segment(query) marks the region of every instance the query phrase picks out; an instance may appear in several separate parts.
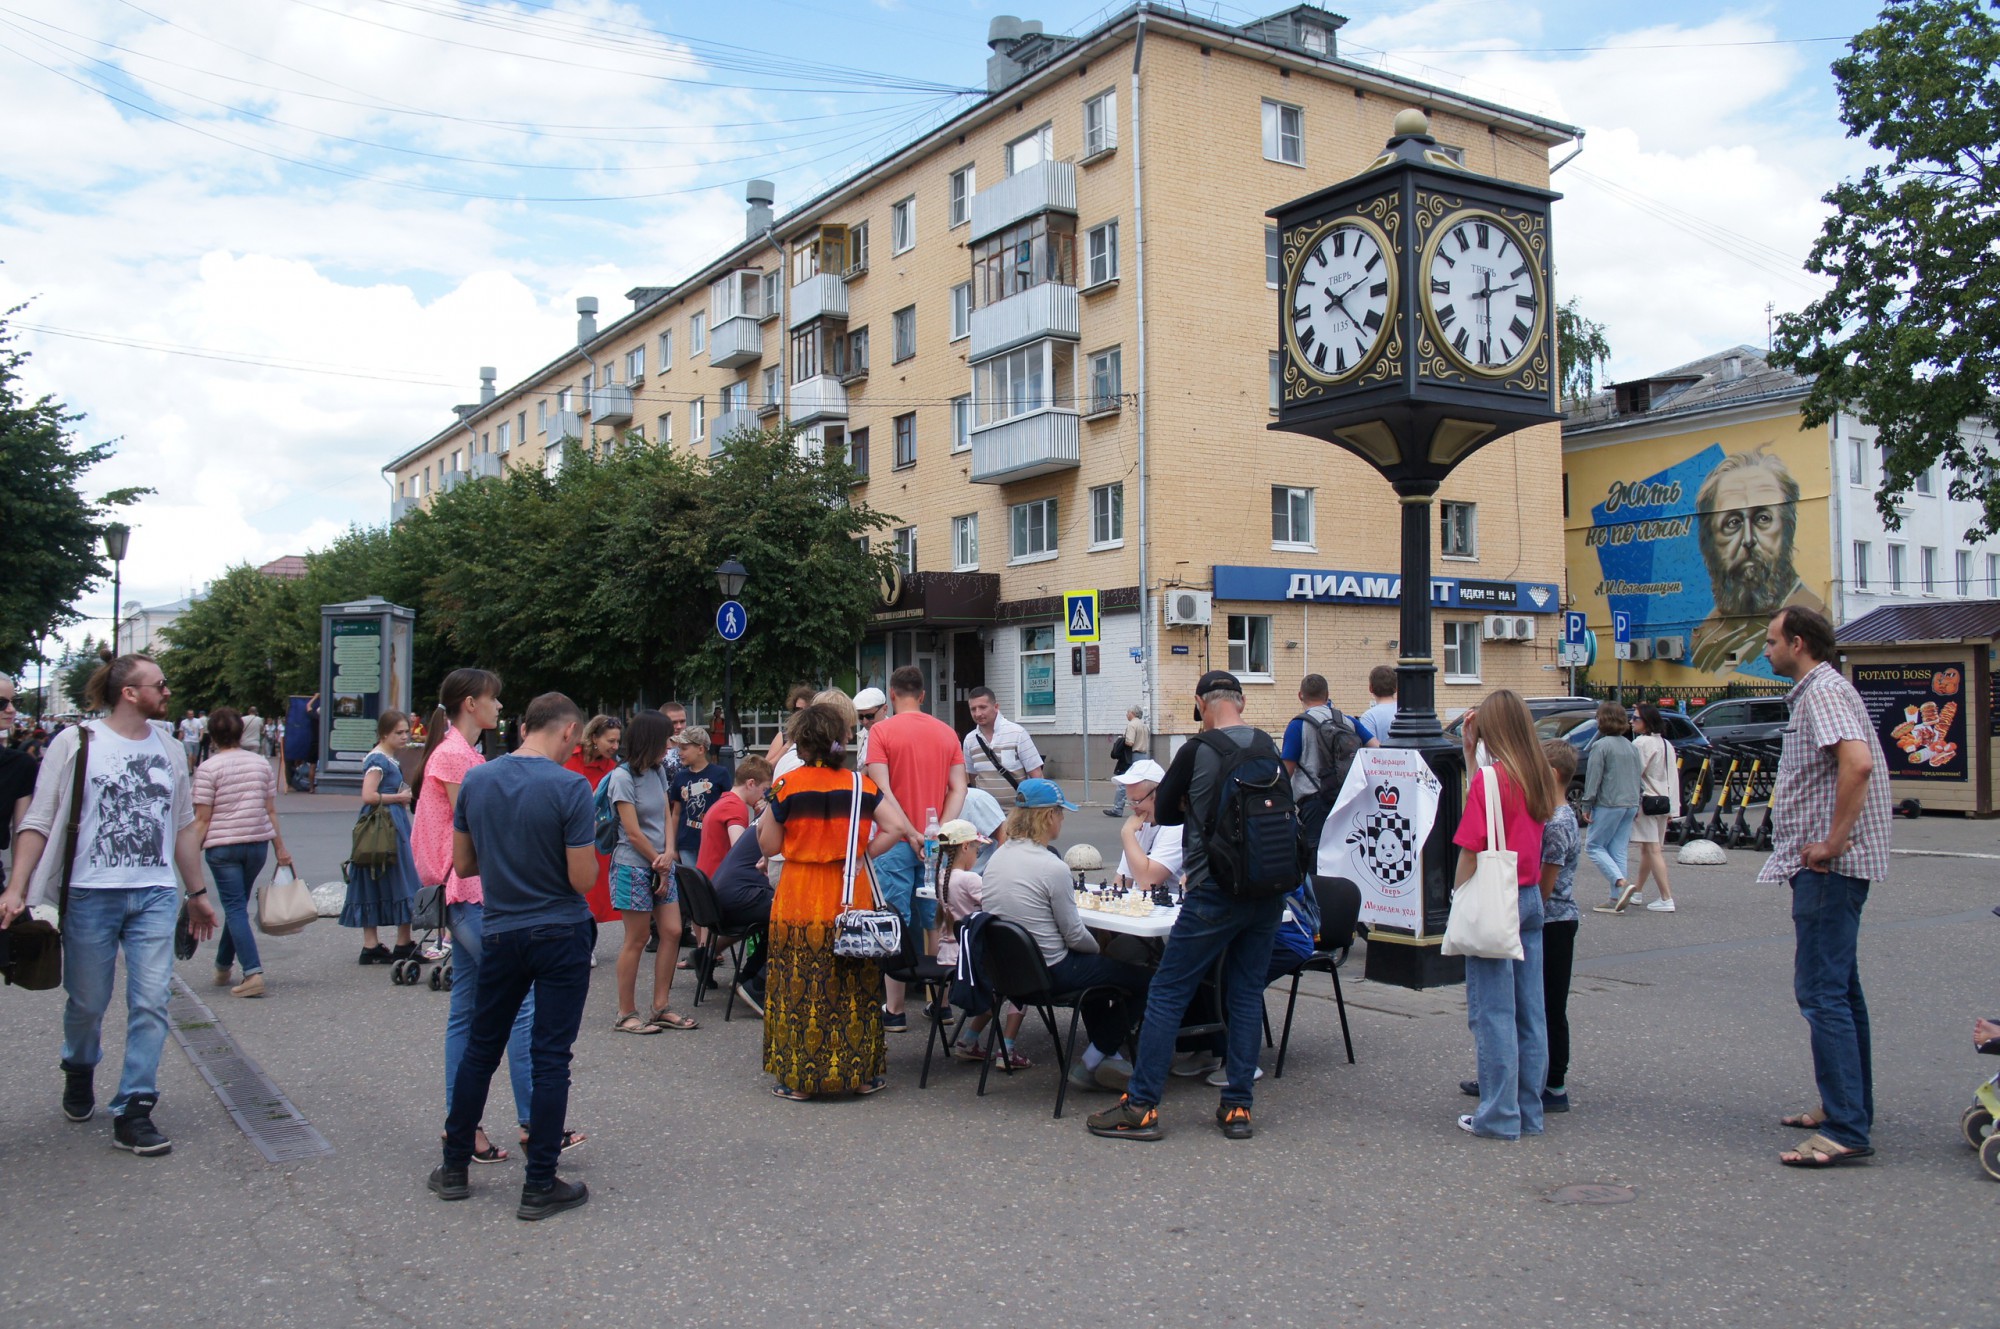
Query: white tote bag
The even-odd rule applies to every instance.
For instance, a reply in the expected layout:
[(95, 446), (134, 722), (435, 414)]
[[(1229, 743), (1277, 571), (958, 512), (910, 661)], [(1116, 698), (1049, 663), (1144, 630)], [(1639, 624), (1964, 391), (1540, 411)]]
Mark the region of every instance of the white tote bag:
[(298, 879), (291, 868), (281, 865), (276, 869), (272, 882), (262, 888), (257, 896), (256, 925), (259, 931), (271, 936), (287, 936), (302, 930), (320, 917), (319, 909), (310, 892)]
[(1506, 846), (1501, 789), (1496, 767), (1486, 766), (1478, 773), (1484, 784), (1487, 847), (1477, 855), (1474, 875), (1454, 891), (1441, 949), (1442, 954), (1522, 961), (1524, 954), (1520, 934), (1518, 864), (1516, 853)]

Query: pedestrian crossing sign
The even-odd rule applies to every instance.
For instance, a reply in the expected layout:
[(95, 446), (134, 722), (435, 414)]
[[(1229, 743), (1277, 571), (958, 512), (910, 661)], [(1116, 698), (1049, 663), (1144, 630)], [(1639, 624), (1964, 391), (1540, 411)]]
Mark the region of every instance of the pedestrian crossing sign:
[(1095, 643), (1101, 641), (1099, 591), (1094, 590), (1066, 591), (1063, 597), (1065, 624), (1065, 640), (1069, 643)]

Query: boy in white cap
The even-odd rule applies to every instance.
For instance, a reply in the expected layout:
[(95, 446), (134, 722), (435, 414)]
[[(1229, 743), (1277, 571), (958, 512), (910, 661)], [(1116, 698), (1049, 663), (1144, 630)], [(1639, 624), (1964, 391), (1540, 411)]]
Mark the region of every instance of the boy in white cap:
[(1119, 879), (1151, 890), (1163, 883), (1178, 883), (1183, 855), (1181, 826), (1162, 827), (1154, 819), (1156, 789), (1167, 773), (1156, 761), (1145, 757), (1114, 777), (1132, 811), (1119, 831), (1123, 851), (1118, 870)]

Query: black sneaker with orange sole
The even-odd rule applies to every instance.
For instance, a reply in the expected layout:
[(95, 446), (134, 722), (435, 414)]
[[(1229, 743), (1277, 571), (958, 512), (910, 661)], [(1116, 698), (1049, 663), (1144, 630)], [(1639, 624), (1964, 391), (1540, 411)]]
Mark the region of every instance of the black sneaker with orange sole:
[(1087, 1117), (1087, 1126), (1091, 1133), (1104, 1137), (1152, 1141), (1161, 1139), (1163, 1135), (1156, 1106), (1139, 1107), (1132, 1104), (1128, 1096), (1121, 1095), (1119, 1102), (1110, 1108)]
[(1252, 1137), (1253, 1131), (1250, 1109), (1246, 1106), (1225, 1104), (1217, 1108), (1216, 1120), (1225, 1137), (1231, 1139), (1247, 1139)]

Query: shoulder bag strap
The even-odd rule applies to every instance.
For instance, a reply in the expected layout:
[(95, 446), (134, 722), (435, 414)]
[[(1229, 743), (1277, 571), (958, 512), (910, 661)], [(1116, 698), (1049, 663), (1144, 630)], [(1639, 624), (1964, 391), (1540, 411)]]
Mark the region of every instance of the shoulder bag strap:
[(977, 743), (995, 769), (1007, 782), (1013, 788), (1018, 789), (1020, 782), (1007, 768), (975, 726), (973, 734)]
[(843, 885), (842, 908), (843, 912), (853, 909), (855, 883), (858, 865), (858, 831), (862, 813), (862, 790), (860, 774), (856, 771), (853, 775), (852, 800), (849, 812), (849, 821), (843, 870)]
[(85, 796), (89, 753), (90, 729), (88, 724), (79, 725), (79, 741), (73, 776), (66, 840), (58, 902), (58, 931), (67, 922), (67, 908), (80, 830), (82, 802)]
[(1487, 831), (1488, 849), (1503, 852), (1507, 850), (1502, 803), (1502, 788), (1496, 766), (1489, 765), (1481, 770), (1482, 778), (1485, 782), (1485, 810)]

